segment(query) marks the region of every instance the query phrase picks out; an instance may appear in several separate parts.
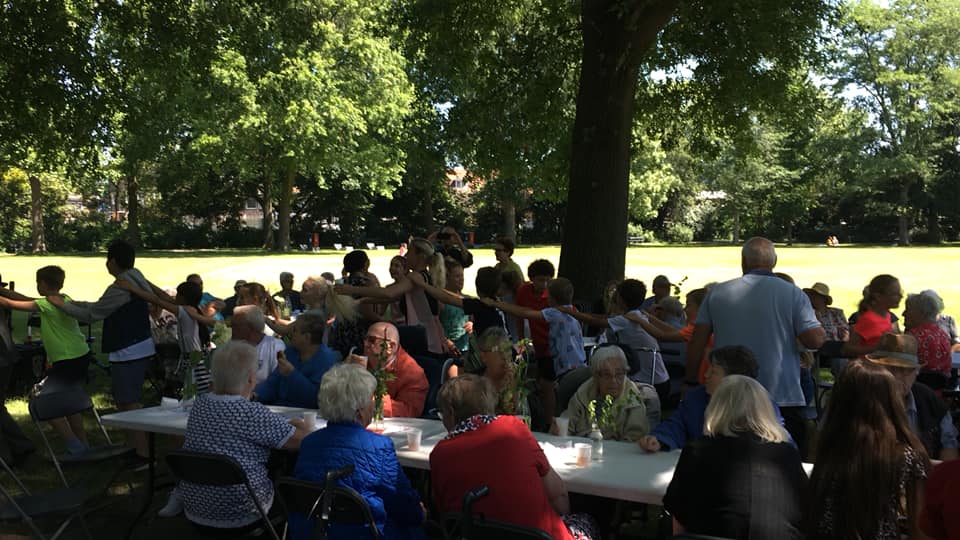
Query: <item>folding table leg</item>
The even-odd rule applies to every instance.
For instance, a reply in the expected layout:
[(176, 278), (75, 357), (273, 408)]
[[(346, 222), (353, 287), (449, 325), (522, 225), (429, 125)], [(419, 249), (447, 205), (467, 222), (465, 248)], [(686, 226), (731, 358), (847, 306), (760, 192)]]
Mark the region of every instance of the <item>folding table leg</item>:
[(147, 432), (148, 438), (148, 475), (146, 488), (146, 492), (143, 504), (137, 515), (128, 528), (125, 538), (129, 540), (133, 538), (134, 531), (141, 518), (145, 515), (152, 503), (153, 494), (155, 489), (155, 432)]

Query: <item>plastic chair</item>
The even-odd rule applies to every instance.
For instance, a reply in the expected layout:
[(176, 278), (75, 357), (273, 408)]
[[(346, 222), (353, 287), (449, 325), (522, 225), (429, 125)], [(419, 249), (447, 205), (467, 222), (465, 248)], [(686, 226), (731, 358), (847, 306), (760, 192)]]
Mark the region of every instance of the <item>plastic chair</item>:
[(248, 495), (254, 503), (265, 527), (269, 532), (270, 536), (276, 540), (280, 540), (275, 528), (263, 506), (257, 498), (255, 493), (244, 470), (236, 460), (229, 456), (220, 454), (213, 454), (180, 450), (169, 451), (166, 457), (166, 461), (171, 472), (177, 480), (208, 486), (220, 486), (243, 485)]
[[(0, 495), (4, 496), (0, 504), (0, 522), (24, 522), (38, 539), (45, 540), (55, 540), (65, 532), (74, 519), (80, 521), (86, 537), (92, 539), (90, 532), (84, 520), (84, 515), (88, 510), (86, 503), (92, 495), (83, 489), (67, 487), (41, 493), (33, 494), (29, 491), (4, 460), (0, 457), (0, 465), (19, 488), (22, 494), (16, 497), (0, 483)], [(39, 517), (65, 515), (66, 517), (51, 536), (45, 536), (33, 519)]]
[[(373, 540), (379, 540), (380, 534), (371, 510), (365, 499), (354, 490), (337, 484), (338, 480), (348, 477), (354, 472), (355, 468), (353, 464), (327, 472), (324, 484), (287, 477), (280, 478), (278, 485), (279, 499), (287, 514), (295, 512), (305, 515), (307, 519), (317, 519), (315, 530), (317, 538), (326, 539), (328, 526), (334, 523), (348, 525), (365, 526)], [(285, 527), (284, 538), (288, 534)]]
[(437, 397), (443, 376), (444, 370), (444, 363), (434, 357), (421, 355), (414, 355), (413, 358), (423, 370), (429, 386), (428, 392), (421, 415), (421, 417), (434, 419), (437, 417), (429, 415), (437, 406)]
[(584, 366), (572, 370), (563, 375), (558, 382), (557, 387), (557, 411), (562, 412), (568, 408), (569, 402), (581, 385), (589, 379), (592, 375), (591, 368)]
[(472, 514), (472, 506), (475, 501), (489, 494), (489, 488), (484, 485), (469, 491), (464, 495), (462, 517), (459, 523), (459, 538), (463, 540), (475, 540), (496, 538), (498, 540), (550, 540), (552, 536), (540, 529), (521, 526), (499, 521), (486, 519), (482, 514), (476, 517)]
[[(65, 487), (70, 487), (60, 464), (78, 464), (104, 461), (132, 455), (135, 450), (125, 446), (114, 444), (105, 429), (90, 397), (82, 387), (72, 386), (31, 397), (28, 407), (31, 416)], [(105, 446), (93, 447), (81, 454), (76, 455), (66, 454), (57, 456), (41, 426), (41, 422), (91, 411), (106, 442)]]

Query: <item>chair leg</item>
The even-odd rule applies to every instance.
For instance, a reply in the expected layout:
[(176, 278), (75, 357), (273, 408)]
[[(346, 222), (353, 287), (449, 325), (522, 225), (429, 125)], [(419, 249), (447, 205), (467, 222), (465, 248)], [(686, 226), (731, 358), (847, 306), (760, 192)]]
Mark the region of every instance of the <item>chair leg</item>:
[(108, 445), (112, 445), (113, 444), (108, 433), (102, 423), (99, 415), (96, 409), (96, 407), (92, 407), (91, 410), (95, 418), (97, 424), (99, 428), (106, 440)]
[(43, 441), (59, 475), (65, 487), (70, 487), (58, 459), (47, 438), (39, 421), (35, 418), (33, 418), (36, 427)]

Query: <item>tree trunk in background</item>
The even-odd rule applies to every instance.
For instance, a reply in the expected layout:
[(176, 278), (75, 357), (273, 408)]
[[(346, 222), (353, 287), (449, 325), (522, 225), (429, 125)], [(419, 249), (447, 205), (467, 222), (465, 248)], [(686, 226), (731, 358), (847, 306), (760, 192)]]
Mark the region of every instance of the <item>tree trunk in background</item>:
[(421, 221), (420, 225), (422, 229), (421, 231), (407, 231), (402, 233), (401, 243), (407, 241), (406, 234), (411, 234), (414, 236), (421, 236), (425, 237), (431, 233), (434, 227), (434, 216), (432, 200), (432, 187), (427, 187), (424, 192), (422, 199), (421, 214)]
[(29, 177), (29, 182), (31, 194), (31, 241), (33, 253), (42, 253), (46, 252), (45, 241), (45, 235), (42, 210), (42, 204), (43, 200), (42, 195), (40, 179), (36, 174)]
[(733, 232), (732, 243), (735, 245), (739, 245), (741, 242), (740, 219), (740, 215), (737, 210), (734, 215)]
[(296, 169), (292, 166), (285, 174), (283, 179), (278, 208), (278, 218), (279, 224), (277, 250), (279, 251), (286, 252), (290, 250), (290, 217), (292, 202), (294, 182), (296, 175)]
[(907, 214), (909, 206), (909, 183), (904, 180), (901, 180), (899, 199), (898, 218), (898, 245), (902, 246), (906, 246), (910, 245), (909, 230), (909, 222)]
[(644, 53), (652, 46), (658, 33), (671, 17), (680, 0), (655, 0), (648, 2), (624, 2), (616, 0), (581, 0), (581, 28), (583, 47), (575, 123), (573, 130), (567, 212), (564, 224), (559, 274), (573, 281), (576, 299), (593, 300), (610, 279), (622, 278), (624, 273), (628, 209), (628, 190), (632, 128), (639, 66)]
[(139, 211), (138, 190), (138, 178), (132, 175), (127, 177), (127, 241), (135, 247), (140, 247)]
[(943, 236), (939, 221), (939, 216), (936, 207), (936, 205), (931, 202), (928, 206), (927, 211), (927, 230), (930, 243), (940, 244), (943, 243)]
[(516, 232), (516, 203), (512, 200), (502, 201), (503, 225), (503, 235), (516, 242), (517, 233)]
[(264, 236), (263, 249), (270, 250), (274, 249), (274, 233), (273, 226), (274, 222), (273, 217), (273, 203), (271, 189), (272, 183), (266, 179), (263, 186), (262, 211), (263, 209), (263, 232)]

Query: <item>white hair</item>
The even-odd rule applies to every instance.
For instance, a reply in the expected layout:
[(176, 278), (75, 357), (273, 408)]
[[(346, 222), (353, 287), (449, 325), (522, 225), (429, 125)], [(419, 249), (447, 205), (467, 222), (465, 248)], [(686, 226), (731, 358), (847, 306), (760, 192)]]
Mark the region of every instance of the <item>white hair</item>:
[(937, 310), (937, 314), (941, 313), (945, 309), (945, 305), (943, 300), (940, 296), (936, 291), (931, 289), (924, 290), (919, 294), (931, 297), (934, 301), (936, 305)]
[(704, 435), (733, 437), (746, 433), (752, 433), (765, 441), (775, 443), (785, 442), (789, 440), (787, 432), (777, 420), (769, 395), (764, 387), (754, 379), (741, 375), (728, 375), (723, 378), (711, 397), (705, 413)]
[(235, 321), (238, 317), (255, 332), (263, 333), (265, 326), (265, 320), (263, 312), (259, 306), (251, 305), (236, 306), (233, 312), (233, 318)]
[(256, 373), (258, 365), (258, 357), (256, 348), (244, 341), (229, 341), (217, 349), (212, 357), (211, 374), (213, 391), (220, 394), (239, 394), (245, 389), (251, 373)]
[(375, 377), (364, 368), (354, 364), (341, 363), (332, 367), (324, 374), (318, 394), (318, 413), (329, 422), (342, 422), (355, 421), (357, 417), (357, 412), (371, 401), (377, 384)]
[(772, 268), (776, 265), (777, 259), (774, 244), (768, 239), (761, 237), (752, 237), (742, 247), (741, 255), (743, 264), (748, 268)]
[(941, 310), (938, 305), (937, 298), (925, 293), (911, 294), (907, 296), (905, 304), (914, 308), (925, 321), (932, 322), (936, 321), (937, 317)]
[(616, 366), (625, 370), (629, 370), (629, 365), (624, 352), (621, 347), (614, 345), (606, 345), (608, 346), (599, 347), (594, 351), (590, 359), (590, 363), (591, 373), (598, 373), (602, 368), (608, 364), (615, 364)]

